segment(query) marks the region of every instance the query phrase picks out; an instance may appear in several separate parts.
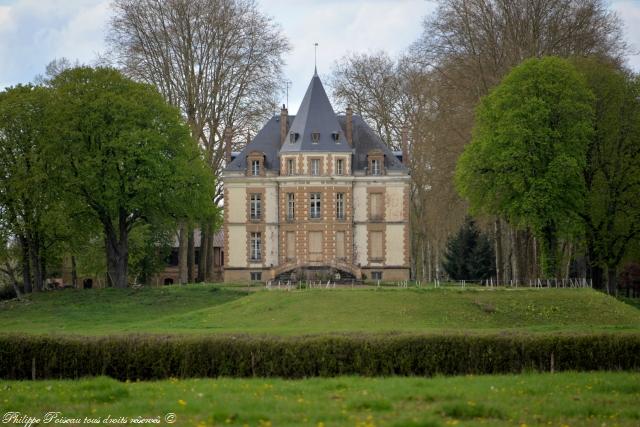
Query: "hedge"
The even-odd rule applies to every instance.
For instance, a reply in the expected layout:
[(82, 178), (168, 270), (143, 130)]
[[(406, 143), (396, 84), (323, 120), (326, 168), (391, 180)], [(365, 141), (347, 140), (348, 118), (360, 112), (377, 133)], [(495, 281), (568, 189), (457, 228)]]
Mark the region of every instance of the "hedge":
[(510, 373), (526, 371), (597, 370), (640, 370), (640, 334), (598, 334), (594, 335), (351, 335), (294, 337), (216, 336), (178, 336), (132, 335), (95, 337), (0, 335), (0, 379), (16, 379), (73, 378), (104, 375), (121, 380), (148, 380), (172, 377), (274, 377), (293, 378), (346, 375), (379, 376), (417, 376)]

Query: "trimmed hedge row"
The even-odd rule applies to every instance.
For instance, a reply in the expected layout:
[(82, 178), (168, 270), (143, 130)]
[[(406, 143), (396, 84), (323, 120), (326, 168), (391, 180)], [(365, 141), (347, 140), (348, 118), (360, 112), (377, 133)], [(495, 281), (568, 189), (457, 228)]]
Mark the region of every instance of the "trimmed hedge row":
[(0, 335), (0, 379), (76, 378), (86, 376), (106, 375), (121, 380), (147, 380), (171, 377), (274, 377), (295, 378), (321, 376), (352, 375), (374, 376), (413, 375), (419, 376), (473, 374), (516, 373), (528, 370), (542, 371), (565, 370), (640, 370), (640, 334), (598, 335), (355, 335), (288, 337), (219, 336), (172, 336), (132, 335), (101, 337), (56, 337), (13, 335)]

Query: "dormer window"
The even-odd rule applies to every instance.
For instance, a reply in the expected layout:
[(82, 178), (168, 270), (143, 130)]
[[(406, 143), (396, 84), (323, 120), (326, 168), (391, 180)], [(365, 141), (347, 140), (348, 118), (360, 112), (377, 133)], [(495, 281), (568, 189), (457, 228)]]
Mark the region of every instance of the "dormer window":
[(374, 149), (369, 152), (367, 157), (368, 159), (368, 170), (367, 175), (382, 175), (385, 173), (384, 168), (384, 152), (379, 149)]
[(299, 134), (295, 132), (291, 132), (290, 135), (290, 143), (295, 143), (297, 140), (299, 136)]
[(381, 171), (380, 160), (378, 159), (375, 159), (371, 160), (371, 174), (374, 175), (381, 175)]
[(312, 143), (318, 143), (320, 138), (320, 133), (318, 132), (312, 132), (311, 135), (311, 139)]
[(251, 165), (251, 174), (254, 176), (259, 176), (260, 174), (260, 161), (258, 160), (252, 160)]
[(340, 137), (340, 133), (338, 132), (334, 132), (330, 135), (332, 135), (332, 139), (336, 142), (339, 142)]

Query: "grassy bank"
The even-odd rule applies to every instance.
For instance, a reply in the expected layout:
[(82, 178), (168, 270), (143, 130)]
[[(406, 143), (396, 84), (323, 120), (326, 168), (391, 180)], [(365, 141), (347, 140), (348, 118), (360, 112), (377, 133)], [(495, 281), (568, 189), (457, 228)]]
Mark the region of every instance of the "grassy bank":
[(177, 426), (247, 425), (252, 426), (470, 426), (482, 425), (495, 426), (549, 425), (556, 426), (637, 426), (640, 422), (640, 373), (562, 373), (558, 374), (529, 374), (505, 376), (414, 378), (372, 378), (343, 377), (331, 379), (281, 380), (269, 379), (241, 380), (237, 379), (165, 381), (156, 382), (122, 383), (106, 378), (99, 378), (74, 381), (0, 382), (0, 407), (3, 413), (16, 410), (34, 417), (50, 411), (61, 411), (61, 417), (77, 418), (134, 417), (160, 417), (162, 425), (168, 425), (164, 418), (167, 413), (175, 413)]
[(501, 330), (536, 332), (611, 332), (640, 331), (640, 310), (601, 293), (588, 289), (476, 289), (459, 290), (445, 289), (326, 290), (246, 292), (240, 289), (227, 289), (212, 285), (189, 285), (137, 290), (127, 289), (65, 290), (31, 295), (26, 302), (5, 302), (0, 305), (0, 323), (4, 332), (36, 333), (59, 333), (97, 335), (129, 333), (245, 333), (286, 335), (319, 334), (330, 332), (425, 332), (458, 331), (493, 332)]

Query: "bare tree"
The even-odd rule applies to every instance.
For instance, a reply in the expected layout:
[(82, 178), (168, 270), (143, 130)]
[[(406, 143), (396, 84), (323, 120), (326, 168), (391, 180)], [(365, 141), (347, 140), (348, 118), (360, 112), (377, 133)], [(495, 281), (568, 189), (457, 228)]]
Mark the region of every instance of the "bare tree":
[[(268, 17), (259, 12), (255, 0), (113, 0), (114, 13), (107, 39), (112, 49), (111, 58), (131, 77), (155, 85), (171, 104), (181, 109), (193, 135), (202, 148), (204, 157), (217, 179), (218, 190), (214, 202), (219, 203), (223, 197), (220, 178), (225, 159), (224, 128), (234, 128), (236, 137), (235, 145), (243, 145), (246, 132), (258, 129), (264, 120), (276, 110), (277, 96), (281, 88), (283, 56), (289, 49), (289, 45), (278, 26)], [(189, 251), (186, 247), (193, 238), (189, 238), (188, 224), (182, 224), (180, 233), (180, 282), (187, 282), (187, 260)], [(212, 221), (201, 224), (201, 251), (212, 251), (212, 241)], [(207, 262), (213, 258), (200, 256), (198, 280), (208, 280), (213, 269)]]

